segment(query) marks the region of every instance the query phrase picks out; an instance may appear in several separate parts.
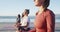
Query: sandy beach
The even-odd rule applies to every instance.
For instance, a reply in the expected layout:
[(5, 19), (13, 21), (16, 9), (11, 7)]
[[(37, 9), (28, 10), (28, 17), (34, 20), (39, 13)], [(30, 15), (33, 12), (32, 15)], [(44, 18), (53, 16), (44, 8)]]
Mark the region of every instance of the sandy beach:
[[(16, 28), (14, 26), (15, 23), (3, 22), (1, 23), (0, 24), (0, 32), (15, 32), (16, 30)], [(60, 23), (56, 23), (55, 26), (55, 32), (60, 32)], [(33, 23), (32, 22), (30, 27), (33, 27)]]

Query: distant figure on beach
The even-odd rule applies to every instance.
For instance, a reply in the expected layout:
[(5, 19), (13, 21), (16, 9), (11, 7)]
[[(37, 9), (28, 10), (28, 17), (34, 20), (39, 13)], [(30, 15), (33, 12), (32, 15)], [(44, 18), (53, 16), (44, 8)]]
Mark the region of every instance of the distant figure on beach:
[(25, 29), (21, 29), (27, 31), (29, 30), (29, 27), (30, 19), (28, 15), (29, 15), (29, 9), (25, 9), (23, 13), (22, 12), (22, 16), (21, 27)]
[(37, 13), (36, 12), (36, 17), (34, 23), (34, 25), (35, 29), (28, 31), (31, 32), (55, 32), (55, 15), (49, 8), (48, 10), (49, 3), (50, 5), (50, 0), (34, 0), (35, 6), (37, 6), (39, 9)]
[(19, 29), (21, 24), (20, 21), (21, 23), (21, 18), (20, 14), (18, 14), (17, 21), (15, 25), (17, 29), (17, 31), (15, 32), (19, 32), (21, 30)]
[(29, 25), (30, 21), (30, 19), (28, 15), (29, 15), (29, 9), (25, 9), (23, 13), (22, 14), (22, 19), (20, 21), (20, 16), (19, 14), (17, 20), (16, 25), (18, 29), (17, 28), (17, 32), (25, 32), (29, 30), (30, 29)]

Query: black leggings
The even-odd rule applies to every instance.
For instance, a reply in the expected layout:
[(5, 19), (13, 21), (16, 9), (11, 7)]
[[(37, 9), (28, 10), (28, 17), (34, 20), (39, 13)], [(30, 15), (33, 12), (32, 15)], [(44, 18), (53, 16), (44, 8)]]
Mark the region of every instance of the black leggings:
[(20, 26), (19, 28), (18, 26), (18, 30), (24, 30), (24, 27)]
[(20, 26), (19, 28), (18, 26), (18, 30), (20, 30), (29, 31), (30, 29), (31, 28), (24, 29), (25, 27), (24, 26)]

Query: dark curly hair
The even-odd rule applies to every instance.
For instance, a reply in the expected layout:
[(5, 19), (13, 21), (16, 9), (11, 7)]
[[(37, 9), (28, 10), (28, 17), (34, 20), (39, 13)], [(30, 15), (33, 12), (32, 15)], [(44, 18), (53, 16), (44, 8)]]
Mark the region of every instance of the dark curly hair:
[(26, 13), (29, 14), (29, 9), (25, 9)]

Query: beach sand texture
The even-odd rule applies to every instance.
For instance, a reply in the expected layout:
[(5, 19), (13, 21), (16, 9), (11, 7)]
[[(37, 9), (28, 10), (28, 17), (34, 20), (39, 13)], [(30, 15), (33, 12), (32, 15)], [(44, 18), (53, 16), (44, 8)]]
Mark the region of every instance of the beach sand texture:
[[(8, 23), (2, 22), (4, 23), (0, 23), (0, 32), (16, 32), (16, 28), (14, 26), (15, 23)], [(55, 28), (55, 32), (60, 32), (60, 23), (56, 23)], [(33, 23), (32, 22), (30, 27), (33, 27)]]

